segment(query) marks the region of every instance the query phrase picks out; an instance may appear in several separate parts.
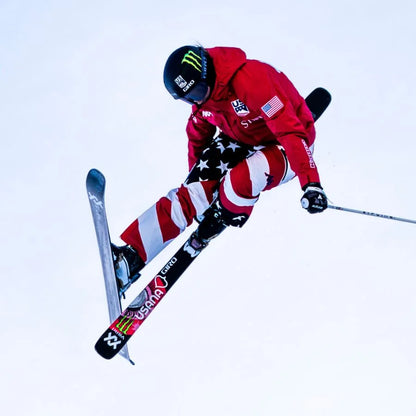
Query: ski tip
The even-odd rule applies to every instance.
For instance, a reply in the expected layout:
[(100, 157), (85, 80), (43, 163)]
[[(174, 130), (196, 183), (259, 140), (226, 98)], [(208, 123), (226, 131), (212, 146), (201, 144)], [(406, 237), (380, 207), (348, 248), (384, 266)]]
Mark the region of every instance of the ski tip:
[(86, 182), (87, 182), (87, 186), (92, 186), (97, 187), (104, 188), (105, 184), (105, 178), (103, 174), (97, 169), (93, 168), (88, 172)]
[(103, 340), (104, 336), (102, 336), (97, 342), (95, 345), (95, 349), (98, 354), (105, 359), (108, 360), (112, 359), (120, 350), (122, 348), (117, 345), (120, 341), (112, 341), (112, 339), (108, 340), (109, 344), (106, 343), (107, 339)]
[(103, 358), (107, 360), (109, 360), (113, 358), (117, 353), (113, 354), (109, 353), (105, 350), (103, 350), (97, 343), (94, 350)]
[(118, 332), (115, 332), (110, 328), (104, 332), (104, 333), (98, 340), (95, 345), (95, 349), (97, 353), (106, 359), (111, 359), (117, 355), (118, 353), (123, 352), (122, 356), (131, 362), (130, 358), (126, 352), (122, 350), (125, 345), (131, 336), (132, 335), (122, 335)]
[(103, 358), (107, 360), (109, 360), (113, 358), (117, 355), (119, 355), (127, 361), (132, 365), (135, 366), (135, 362), (131, 359), (129, 355), (124, 352), (124, 350), (118, 348), (116, 346), (113, 342), (109, 344), (112, 345), (117, 348), (115, 348), (112, 349), (108, 348), (108, 343), (107, 345), (103, 345), (101, 341), (102, 336), (99, 341), (95, 344), (95, 351)]
[(102, 178), (104, 177), (103, 173), (98, 170), (99, 169), (93, 168), (89, 170), (87, 177), (98, 178)]

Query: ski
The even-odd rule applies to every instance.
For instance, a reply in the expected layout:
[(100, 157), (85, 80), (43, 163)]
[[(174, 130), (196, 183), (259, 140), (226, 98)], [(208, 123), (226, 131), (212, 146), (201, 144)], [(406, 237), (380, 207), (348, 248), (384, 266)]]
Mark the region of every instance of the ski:
[(193, 233), (182, 246), (170, 259), (154, 278), (149, 283), (100, 337), (95, 346), (96, 351), (105, 359), (111, 359), (121, 350), (132, 336), (139, 328), (162, 299), (172, 287), (179, 278), (201, 252), (204, 247), (199, 244)]
[[(91, 209), (94, 224), (103, 272), (110, 322), (112, 322), (121, 314), (121, 304), (115, 276), (111, 247), (109, 231), (106, 213), (104, 196), (105, 190), (105, 178), (102, 173), (95, 169), (93, 169), (88, 172), (86, 183), (87, 191)], [(130, 359), (127, 346), (119, 350), (121, 356), (133, 364), (135, 363)]]
[[(188, 239), (170, 259), (160, 271), (116, 319), (112, 323), (106, 331), (101, 336), (95, 345), (96, 352), (106, 359), (111, 359), (126, 347), (127, 343), (175, 283), (205, 247), (200, 245), (193, 233)], [(331, 102), (331, 96), (329, 92), (323, 88), (317, 88), (311, 92), (305, 100), (312, 114), (315, 121), (321, 116)]]
[(314, 121), (316, 122), (324, 112), (329, 105), (331, 101), (331, 96), (329, 92), (325, 89), (320, 87), (312, 91), (305, 99), (306, 103), (310, 110), (312, 114)]

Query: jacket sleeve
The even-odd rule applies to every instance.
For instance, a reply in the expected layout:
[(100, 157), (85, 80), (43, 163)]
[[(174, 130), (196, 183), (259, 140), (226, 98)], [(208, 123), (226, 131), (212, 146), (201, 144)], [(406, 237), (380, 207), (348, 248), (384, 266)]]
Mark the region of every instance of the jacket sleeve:
[(200, 116), (198, 112), (194, 112), (189, 119), (186, 128), (188, 139), (188, 158), (189, 170), (191, 170), (193, 166), (196, 162), (204, 149), (208, 143), (216, 133), (216, 127), (211, 124)]
[(269, 119), (265, 116), (267, 125), (279, 142), (284, 148), (288, 158), (291, 168), (297, 175), (302, 188), (307, 184), (313, 182), (320, 183), (319, 174), (310, 149), (308, 141), (308, 136), (306, 133), (305, 128), (299, 120), (290, 102), (286, 102), (283, 108), (276, 116)]
[(308, 183), (320, 181), (318, 171), (309, 147), (313, 144), (315, 133), (314, 125), (311, 113), (307, 108), (306, 104), (293, 85), (284, 74), (265, 64), (256, 61), (247, 65), (235, 80), (234, 86), (241, 90), (241, 96), (245, 96), (243, 100), (249, 107), (259, 111), (269, 129), (284, 148), (291, 167), (298, 177), (302, 188)]

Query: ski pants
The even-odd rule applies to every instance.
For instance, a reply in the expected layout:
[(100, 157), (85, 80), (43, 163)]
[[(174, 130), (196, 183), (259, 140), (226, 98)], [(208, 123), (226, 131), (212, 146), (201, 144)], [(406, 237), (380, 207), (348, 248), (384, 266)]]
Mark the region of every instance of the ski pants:
[(250, 215), (256, 202), (259, 198), (260, 192), (271, 189), (292, 179), (295, 175), (290, 167), (283, 149), (280, 145), (274, 144), (263, 146), (251, 146), (236, 142), (227, 136), (221, 134), (209, 144), (191, 170), (185, 182), (178, 188), (172, 190), (141, 215), (122, 233), (121, 238), (124, 242), (134, 247), (143, 261), (148, 264), (168, 244), (189, 226), (194, 219), (202, 215), (216, 197), (220, 198), (221, 203), (225, 208), (233, 213)]

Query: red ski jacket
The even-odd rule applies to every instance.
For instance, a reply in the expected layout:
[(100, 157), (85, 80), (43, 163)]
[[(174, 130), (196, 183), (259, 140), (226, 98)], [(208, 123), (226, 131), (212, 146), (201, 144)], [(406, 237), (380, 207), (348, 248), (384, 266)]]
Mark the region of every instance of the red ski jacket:
[(305, 102), (289, 79), (284, 74), (265, 63), (255, 60), (249, 60), (241, 49), (229, 47), (216, 47), (206, 49), (212, 59), (216, 72), (216, 80), (210, 98), (200, 106), (194, 105), (186, 129), (189, 141), (188, 149), (189, 166), (190, 170), (208, 142), (215, 135), (217, 128), (238, 142), (254, 145), (281, 144), (284, 148), (292, 169), (297, 175), (302, 187), (310, 182), (319, 182), (318, 172), (309, 148), (315, 140), (315, 130), (312, 116)]

